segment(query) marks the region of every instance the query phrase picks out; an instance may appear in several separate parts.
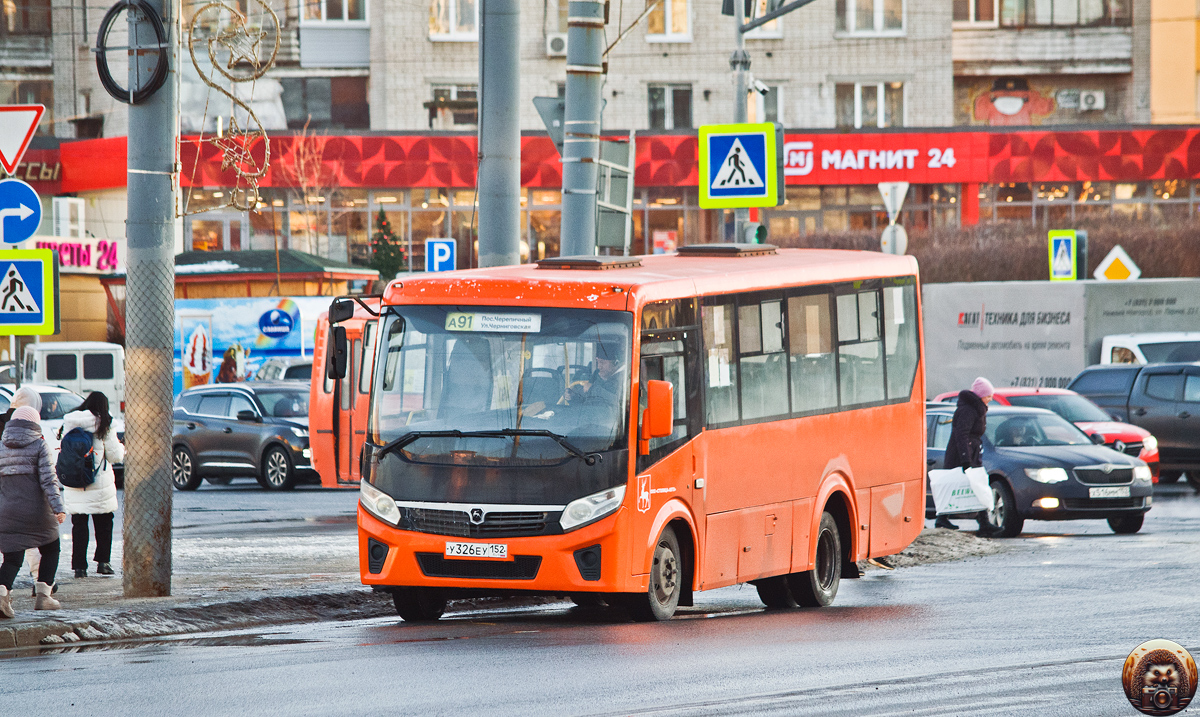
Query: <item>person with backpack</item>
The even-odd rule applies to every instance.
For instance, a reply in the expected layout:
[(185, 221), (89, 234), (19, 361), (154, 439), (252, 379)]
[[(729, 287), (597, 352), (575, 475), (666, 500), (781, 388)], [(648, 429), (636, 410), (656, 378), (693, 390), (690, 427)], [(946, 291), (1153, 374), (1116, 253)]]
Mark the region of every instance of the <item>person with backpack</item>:
[(112, 464), (124, 462), (124, 449), (113, 430), (108, 398), (102, 392), (91, 392), (77, 410), (64, 416), (56, 471), (62, 484), (67, 512), (72, 516), (72, 567), (76, 578), (87, 577), (87, 551), (89, 540), (89, 516), (95, 529), (96, 545), (94, 557), (100, 575), (115, 575), (111, 562), (111, 550), (115, 511), (118, 507), (115, 480)]
[(16, 408), (0, 436), (0, 552), (4, 556), (0, 568), (0, 617), (14, 618), (11, 592), (17, 575), (25, 559), (25, 551), (35, 547), (41, 552), (40, 563), (34, 589), (36, 610), (55, 610), (62, 606), (52, 595), (60, 552), (58, 528), (65, 520), (65, 511), (51, 458), (51, 450), (42, 433), (38, 408), (27, 405)]

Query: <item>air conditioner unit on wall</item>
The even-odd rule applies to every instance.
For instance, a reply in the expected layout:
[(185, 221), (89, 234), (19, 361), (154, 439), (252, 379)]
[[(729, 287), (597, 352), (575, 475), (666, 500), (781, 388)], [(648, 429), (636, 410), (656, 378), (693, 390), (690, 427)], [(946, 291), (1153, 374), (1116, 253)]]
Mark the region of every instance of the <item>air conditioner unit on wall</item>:
[(567, 51), (567, 33), (549, 33), (546, 37), (546, 42), (545, 47), (547, 57), (566, 57)]
[(1080, 91), (1079, 111), (1105, 110), (1105, 92), (1096, 90), (1094, 91)]

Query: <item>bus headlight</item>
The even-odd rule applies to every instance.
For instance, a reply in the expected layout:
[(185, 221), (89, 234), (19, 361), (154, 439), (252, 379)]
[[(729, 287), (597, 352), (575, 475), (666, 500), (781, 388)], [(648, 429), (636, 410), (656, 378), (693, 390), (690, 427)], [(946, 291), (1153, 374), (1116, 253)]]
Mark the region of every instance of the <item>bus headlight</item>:
[(1025, 469), (1026, 474), (1031, 479), (1038, 482), (1049, 484), (1064, 482), (1068, 480), (1068, 476), (1064, 468), (1054, 467), (1052, 468), (1029, 468)]
[(602, 491), (586, 497), (573, 501), (566, 506), (560, 518), (560, 525), (564, 531), (570, 530), (592, 522), (613, 512), (622, 504), (625, 493), (624, 485)]
[(1148, 485), (1152, 482), (1152, 472), (1149, 466), (1145, 465), (1138, 465), (1133, 468), (1133, 474), (1134, 482), (1140, 483)]
[(1158, 441), (1152, 434), (1143, 438), (1143, 448), (1147, 451), (1152, 453), (1158, 451)]
[(393, 525), (398, 525), (400, 518), (399, 510), (393, 498), (375, 488), (364, 479), (360, 484), (360, 503), (369, 513), (382, 520)]

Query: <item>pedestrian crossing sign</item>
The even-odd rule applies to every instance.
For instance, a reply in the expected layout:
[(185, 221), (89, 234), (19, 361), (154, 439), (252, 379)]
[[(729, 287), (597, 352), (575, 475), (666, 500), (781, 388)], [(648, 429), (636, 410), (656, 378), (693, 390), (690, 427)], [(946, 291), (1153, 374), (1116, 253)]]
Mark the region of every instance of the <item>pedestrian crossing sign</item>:
[(1077, 273), (1077, 236), (1075, 230), (1050, 230), (1049, 235), (1049, 257), (1050, 281), (1073, 281), (1080, 278)]
[(59, 279), (57, 255), (52, 249), (0, 250), (0, 331), (0, 335), (51, 335), (59, 332)]
[(699, 128), (699, 195), (701, 208), (731, 208), (776, 206), (778, 202), (778, 178), (776, 128), (773, 123), (708, 125)]

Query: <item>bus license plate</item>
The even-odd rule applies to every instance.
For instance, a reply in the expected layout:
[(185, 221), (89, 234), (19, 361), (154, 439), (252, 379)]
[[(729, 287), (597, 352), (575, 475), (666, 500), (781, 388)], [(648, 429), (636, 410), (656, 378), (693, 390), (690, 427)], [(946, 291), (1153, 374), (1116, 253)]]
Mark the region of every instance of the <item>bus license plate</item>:
[(485, 543), (445, 542), (445, 558), (473, 558), (496, 559), (508, 559), (507, 544)]
[(1089, 488), (1089, 498), (1126, 498), (1130, 497), (1130, 487), (1126, 486), (1116, 486), (1114, 487), (1095, 487)]

